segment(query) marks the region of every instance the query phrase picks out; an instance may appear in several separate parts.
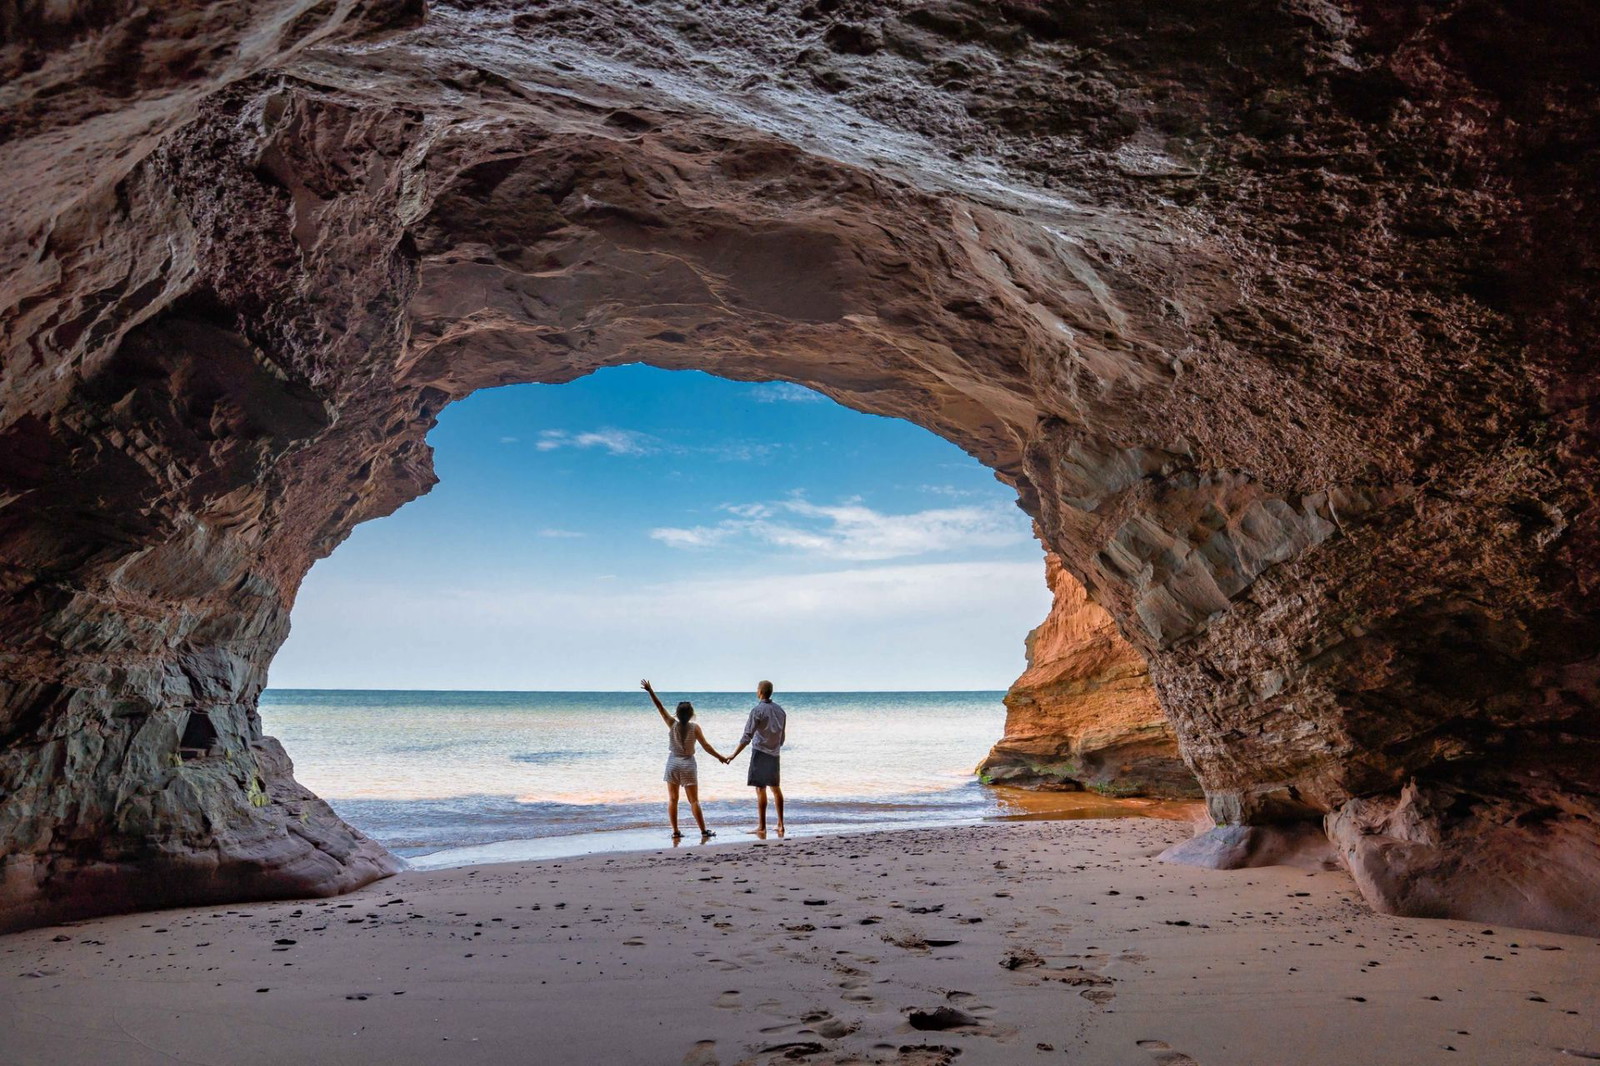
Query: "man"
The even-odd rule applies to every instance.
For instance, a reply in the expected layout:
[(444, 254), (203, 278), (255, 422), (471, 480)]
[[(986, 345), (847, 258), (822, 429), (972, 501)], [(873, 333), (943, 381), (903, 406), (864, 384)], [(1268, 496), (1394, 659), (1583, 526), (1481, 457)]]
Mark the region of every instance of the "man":
[(762, 680), (756, 690), (759, 700), (750, 711), (741, 741), (728, 760), (735, 758), (753, 741), (754, 748), (747, 778), (747, 784), (757, 789), (759, 820), (757, 835), (765, 837), (767, 829), (767, 791), (771, 788), (776, 807), (776, 831), (781, 837), (784, 833), (784, 802), (780, 784), (780, 766), (779, 753), (785, 739), (786, 711), (771, 699), (774, 687), (770, 681)]

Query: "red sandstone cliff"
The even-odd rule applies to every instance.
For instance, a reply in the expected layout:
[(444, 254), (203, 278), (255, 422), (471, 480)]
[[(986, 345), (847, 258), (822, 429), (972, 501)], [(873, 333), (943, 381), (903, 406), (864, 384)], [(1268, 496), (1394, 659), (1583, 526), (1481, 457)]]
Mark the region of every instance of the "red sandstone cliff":
[(1055, 553), (1046, 554), (1046, 579), (1055, 597), (1048, 617), (1027, 636), (1028, 669), (1012, 686), (1005, 699), (1007, 714), (1005, 734), (978, 768), (985, 779), (996, 782), (1088, 788), (1109, 794), (1199, 798), (1203, 790), (1179, 755), (1175, 733), (1160, 706), (1144, 658), (1120, 636), (1111, 615), (1090, 600), (1082, 584), (1065, 571)]

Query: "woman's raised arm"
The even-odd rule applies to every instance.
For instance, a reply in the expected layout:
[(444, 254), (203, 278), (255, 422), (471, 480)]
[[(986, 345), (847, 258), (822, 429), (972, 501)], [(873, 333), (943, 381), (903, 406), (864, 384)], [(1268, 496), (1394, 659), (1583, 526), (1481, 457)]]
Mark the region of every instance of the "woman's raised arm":
[(674, 720), (665, 708), (654, 690), (649, 680), (641, 680), (641, 686), (649, 695), (660, 716), (670, 729), (673, 724)]

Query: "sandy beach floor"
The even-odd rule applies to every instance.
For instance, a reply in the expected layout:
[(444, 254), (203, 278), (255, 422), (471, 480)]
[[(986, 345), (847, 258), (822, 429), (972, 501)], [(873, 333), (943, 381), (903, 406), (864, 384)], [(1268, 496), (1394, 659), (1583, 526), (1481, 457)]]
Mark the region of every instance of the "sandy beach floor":
[(181, 910), (97, 920), (0, 937), (0, 1063), (33, 1066), (64, 1064), (594, 1064), (879, 1063), (905, 1065), (1059, 1062), (1151, 1066), (1558, 1064), (1600, 1059), (1600, 944), (1587, 939), (1452, 922), (1397, 919), (1369, 913), (1343, 873), (1280, 868), (1221, 873), (1156, 863), (1152, 856), (1191, 831), (1181, 822), (1120, 821), (1030, 822), (779, 840), (404, 874), (343, 899)]

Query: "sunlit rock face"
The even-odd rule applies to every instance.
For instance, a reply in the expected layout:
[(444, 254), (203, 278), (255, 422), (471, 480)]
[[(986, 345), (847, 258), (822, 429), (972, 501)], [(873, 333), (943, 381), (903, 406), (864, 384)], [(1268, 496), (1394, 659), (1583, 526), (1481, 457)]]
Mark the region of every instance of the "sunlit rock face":
[(1034, 787), (1089, 789), (1109, 794), (1198, 799), (1201, 787), (1180, 756), (1174, 732), (1158, 701), (1143, 657), (1121, 637), (1110, 614), (1087, 598), (1087, 593), (1052, 553), (1046, 559), (1046, 578), (1054, 596), (1051, 613), (1027, 638), (1028, 670), (1015, 682), (1005, 697), (1007, 712), (1005, 734), (978, 768), (985, 780)]
[(1600, 931), (1600, 902), (1580, 885), (1600, 854), (1597, 678), (1594, 323), (1597, 18), (1586, 4), (1282, 2), (879, 3), (291, 3), (25, 5), (3, 22), (0, 164), (8, 178), (0, 298), (0, 839), (5, 840), (3, 922), (185, 900), (338, 891), (383, 873), (392, 861), (299, 789), (253, 712), (301, 577), (356, 525), (426, 491), (433, 481), (425, 434), (443, 405), (487, 384), (554, 380), (629, 361), (809, 384), (857, 409), (908, 418), (960, 444), (1014, 486), (1046, 543), (1147, 663), (1162, 709), (1221, 823), (1324, 819), (1370, 901), (1396, 911)]

